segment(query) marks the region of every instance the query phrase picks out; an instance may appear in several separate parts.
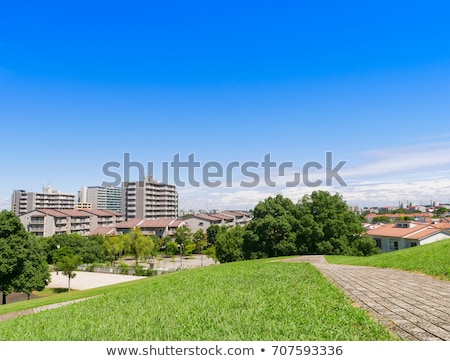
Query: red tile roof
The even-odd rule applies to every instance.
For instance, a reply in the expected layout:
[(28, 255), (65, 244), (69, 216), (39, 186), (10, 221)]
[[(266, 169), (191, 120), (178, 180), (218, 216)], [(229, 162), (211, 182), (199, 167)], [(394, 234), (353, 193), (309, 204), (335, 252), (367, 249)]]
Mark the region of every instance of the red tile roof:
[(184, 220), (179, 219), (175, 219), (170, 225), (171, 228), (176, 228), (185, 224)]
[(222, 220), (233, 220), (234, 218), (233, 216), (225, 214), (220, 212), (221, 213), (213, 213), (208, 215), (210, 216), (217, 219)]
[(191, 217), (192, 218), (197, 218), (209, 221), (216, 222), (221, 220), (216, 217), (212, 217), (211, 215), (207, 214), (197, 214)]
[(89, 235), (115, 235), (117, 230), (116, 229), (115, 227), (98, 227), (98, 228), (90, 232)]
[(174, 221), (173, 219), (165, 218), (163, 219), (156, 219), (146, 220), (141, 224), (138, 226), (141, 228), (163, 228), (167, 227)]
[(414, 239), (422, 239), (434, 234), (442, 232), (442, 229), (433, 226), (435, 225), (420, 223), (412, 222), (410, 223), (415, 226), (408, 228), (404, 228), (396, 227), (396, 224), (392, 224), (384, 225), (380, 227), (373, 229), (367, 231), (367, 235), (372, 236), (380, 236), (397, 238)]
[(133, 219), (126, 221), (121, 222), (118, 224), (116, 226), (117, 229), (125, 229), (130, 228), (128, 229), (134, 228), (140, 226), (140, 224), (144, 223), (145, 221), (144, 219), (140, 219), (136, 218), (137, 219)]
[(47, 215), (59, 218), (66, 218), (67, 216), (67, 215), (62, 213), (58, 210), (50, 209), (37, 209), (37, 211)]
[(73, 217), (90, 217), (91, 215), (80, 210), (71, 210), (73, 209), (63, 210), (62, 209), (57, 211), (68, 216)]
[(438, 223), (433, 223), (432, 225), (437, 228), (442, 229), (448, 229), (450, 228), (450, 224), (447, 222), (436, 222)]
[(116, 214), (112, 214), (115, 212), (106, 211), (108, 210), (88, 209), (90, 210), (83, 210), (83, 212), (91, 214), (98, 216), (103, 217), (107, 216), (110, 217), (114, 216)]

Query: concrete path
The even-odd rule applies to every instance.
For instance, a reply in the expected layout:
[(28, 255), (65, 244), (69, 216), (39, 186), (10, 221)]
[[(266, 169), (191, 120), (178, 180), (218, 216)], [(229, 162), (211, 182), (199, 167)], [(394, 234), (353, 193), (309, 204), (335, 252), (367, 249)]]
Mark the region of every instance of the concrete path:
[(289, 260), (295, 262), (309, 262), (317, 268), (336, 285), (340, 288), (359, 306), (367, 310), (384, 325), (400, 336), (403, 340), (445, 340), (450, 341), (450, 281), (438, 280), (429, 276), (397, 270), (371, 267), (338, 265), (328, 264), (323, 256), (302, 256)]

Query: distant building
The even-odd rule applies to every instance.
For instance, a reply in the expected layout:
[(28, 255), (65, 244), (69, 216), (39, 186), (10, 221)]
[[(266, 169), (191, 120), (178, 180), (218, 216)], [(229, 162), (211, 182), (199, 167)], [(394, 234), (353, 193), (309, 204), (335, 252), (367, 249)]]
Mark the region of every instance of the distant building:
[(121, 188), (113, 187), (92, 186), (88, 187), (84, 186), (78, 193), (78, 202), (76, 206), (77, 209), (89, 209), (109, 210), (114, 212), (121, 213), (122, 211), (122, 192)]
[(145, 219), (151, 219), (168, 218), (173, 219), (177, 218), (178, 208), (178, 196), (175, 185), (171, 185), (158, 182), (151, 177), (146, 177), (144, 181), (126, 182), (122, 182), (122, 212), (127, 220), (136, 218)]
[(123, 216), (112, 211), (96, 210), (88, 210), (84, 211), (78, 210), (65, 210), (43, 209), (38, 209), (19, 216), (19, 218), (26, 229), (31, 233), (40, 237), (47, 237), (56, 234), (65, 234), (78, 233), (82, 235), (89, 235), (91, 231), (100, 227), (114, 227), (123, 220)]
[(450, 237), (450, 231), (432, 224), (420, 223), (409, 221), (397, 221), (397, 223), (381, 225), (376, 228), (367, 230), (367, 235), (372, 238), (383, 252), (389, 252), (421, 245), (432, 243), (441, 240), (446, 239)]
[(152, 235), (156, 236), (160, 238), (173, 235), (179, 227), (183, 227), (187, 224), (183, 221), (185, 220), (169, 218), (155, 219), (140, 219), (137, 218), (122, 222), (116, 225), (116, 234), (125, 234), (129, 233), (132, 229), (139, 229), (143, 235)]
[(65, 209), (67, 210), (75, 208), (75, 194), (64, 194), (48, 186), (43, 188), (42, 192), (28, 192), (24, 190), (14, 190), (12, 195), (11, 204), (11, 211), (19, 216), (31, 211), (38, 209)]
[(244, 226), (249, 223), (253, 216), (250, 213), (242, 211), (222, 211), (224, 212), (210, 213), (202, 213), (190, 216), (185, 219), (184, 220), (193, 233), (197, 231), (197, 230), (201, 229), (205, 231), (212, 225), (217, 225), (221, 226), (224, 225), (228, 227), (233, 227), (237, 225)]

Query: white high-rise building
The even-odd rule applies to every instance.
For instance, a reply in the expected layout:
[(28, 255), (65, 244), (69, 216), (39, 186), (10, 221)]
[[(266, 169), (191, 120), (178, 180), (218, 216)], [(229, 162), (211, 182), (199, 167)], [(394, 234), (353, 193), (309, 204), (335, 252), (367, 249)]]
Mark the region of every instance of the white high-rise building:
[(88, 187), (84, 186), (78, 193), (78, 204), (81, 205), (77, 208), (85, 208), (90, 204), (91, 209), (108, 210), (119, 213), (121, 213), (122, 209), (122, 201), (121, 188), (111, 187), (94, 186)]

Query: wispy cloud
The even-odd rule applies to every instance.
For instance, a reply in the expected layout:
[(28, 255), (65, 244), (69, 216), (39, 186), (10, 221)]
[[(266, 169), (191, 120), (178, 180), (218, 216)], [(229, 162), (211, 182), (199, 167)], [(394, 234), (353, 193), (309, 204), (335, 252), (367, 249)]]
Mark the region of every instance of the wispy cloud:
[(360, 157), (365, 159), (362, 164), (354, 167), (347, 167), (342, 170), (342, 175), (345, 179), (362, 181), (381, 176), (393, 176), (397, 178), (407, 177), (412, 174), (446, 170), (450, 170), (450, 142), (433, 143), (423, 144), (405, 147), (381, 149), (361, 153)]
[[(438, 142), (403, 147), (379, 149), (361, 153), (353, 160), (348, 162), (339, 173), (347, 185), (343, 186), (334, 181), (331, 186), (326, 186), (324, 181), (319, 187), (308, 187), (302, 179), (299, 185), (294, 187), (286, 187), (286, 182), (293, 179), (292, 169), (282, 176), (276, 171), (271, 172), (271, 180), (276, 183), (276, 187), (267, 187), (260, 172), (261, 182), (254, 188), (244, 188), (239, 186), (240, 180), (236, 179), (231, 187), (220, 187), (213, 189), (205, 187), (181, 190), (180, 197), (184, 204), (196, 205), (200, 208), (226, 208), (230, 207), (247, 208), (252, 208), (260, 201), (270, 196), (280, 194), (291, 199), (295, 202), (301, 199), (305, 195), (319, 189), (341, 194), (348, 203), (362, 206), (379, 205), (395, 205), (399, 202), (427, 203), (432, 200), (448, 203), (450, 199), (450, 143), (444, 142)], [(310, 172), (310, 181), (325, 180), (326, 175), (325, 169)], [(359, 165), (350, 167), (354, 163)]]

